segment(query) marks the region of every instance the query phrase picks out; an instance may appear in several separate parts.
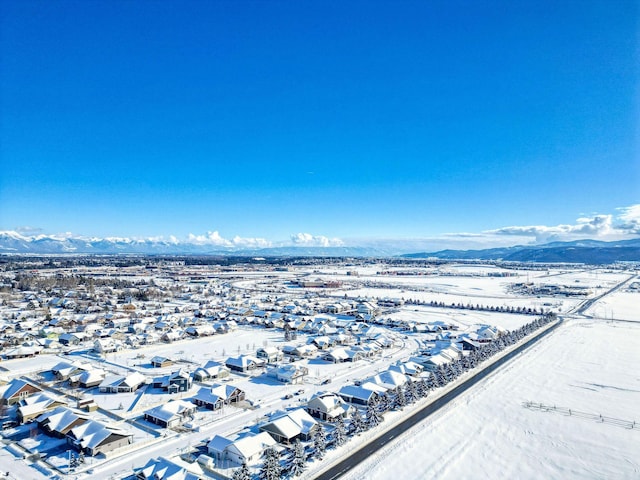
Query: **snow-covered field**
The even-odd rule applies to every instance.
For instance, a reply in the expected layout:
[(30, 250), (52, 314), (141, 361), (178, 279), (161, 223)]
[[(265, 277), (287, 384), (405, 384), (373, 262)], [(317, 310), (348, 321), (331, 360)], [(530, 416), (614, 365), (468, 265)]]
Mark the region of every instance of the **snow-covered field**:
[(514, 330), (532, 321), (536, 316), (483, 311), (420, 306), (406, 306), (393, 313), (383, 316), (385, 318), (410, 322), (424, 323), (441, 321), (447, 323), (451, 323), (459, 326), (461, 332), (474, 329), (472, 327), (485, 324), (497, 326), (507, 330)]
[[(348, 480), (362, 479), (423, 478), (453, 479), (464, 478), (500, 478), (625, 479), (640, 478), (640, 373), (640, 351), (637, 347), (640, 336), (640, 325), (596, 320), (568, 320), (550, 336), (508, 364), (429, 419), (421, 423), (344, 477)], [(525, 408), (523, 403), (529, 401), (570, 409), (572, 413)], [(613, 422), (610, 418), (636, 423), (636, 428)], [(579, 416), (583, 413), (596, 415), (586, 418)], [(603, 423), (597, 419), (598, 414), (606, 418)]]
[[(640, 348), (640, 293), (622, 289), (597, 301), (585, 314), (588, 318), (570, 318), (552, 334), (503, 367), (348, 474), (346, 479), (429, 478), (640, 478), (640, 425), (631, 430), (629, 422), (640, 421)], [(463, 264), (444, 267), (439, 275), (404, 275), (406, 268), (392, 267), (400, 275), (376, 274), (387, 266), (358, 267), (355, 275), (346, 275), (352, 269), (326, 267), (320, 272), (309, 270), (310, 277), (344, 281), (343, 289), (293, 289), (284, 285), (300, 271), (275, 273), (229, 274), (229, 283), (247, 290), (287, 292), (283, 297), (294, 299), (304, 294), (336, 297), (400, 298), (475, 305), (533, 308), (566, 312), (584, 302), (584, 298), (523, 296), (510, 290), (512, 283), (523, 282), (590, 289), (590, 298), (604, 293), (630, 275), (599, 270), (512, 270)], [(299, 405), (317, 390), (339, 391), (340, 386), (376, 373), (398, 359), (407, 359), (429, 334), (388, 331), (396, 343), (380, 357), (343, 364), (330, 364), (316, 358), (298, 361), (310, 370), (304, 385), (283, 386), (260, 371), (248, 376), (232, 374), (228, 381), (244, 390), (256, 411), (232, 407), (216, 412), (199, 412), (194, 422), (201, 428), (153, 441), (122, 456), (92, 465), (101, 478), (121, 475), (156, 455), (171, 456), (193, 444), (205, 441), (215, 434), (232, 434), (272, 410)], [(61, 361), (88, 360), (111, 373), (124, 374), (134, 369), (151, 378), (183, 368), (190, 372), (210, 360), (221, 361), (240, 354), (255, 354), (257, 347), (305, 343), (308, 337), (301, 333), (296, 341), (285, 342), (282, 330), (242, 327), (231, 333), (110, 353), (103, 359), (89, 354), (62, 356), (43, 354), (39, 358), (2, 361), (0, 377), (11, 378), (46, 370)], [(479, 324), (496, 325), (511, 331), (536, 318), (528, 315), (405, 304), (401, 307), (386, 310), (379, 317), (418, 323), (440, 321), (459, 325), (459, 332), (474, 331)], [(101, 394), (92, 390), (98, 405), (128, 419), (140, 416), (147, 409), (177, 397), (188, 398), (201, 387), (195, 384), (189, 393), (170, 395), (149, 387), (130, 394)], [(0, 470), (13, 463), (20, 464), (19, 478), (45, 478), (48, 474), (14, 459), (18, 457), (5, 448), (0, 450)], [(343, 449), (329, 452), (324, 462), (310, 462), (309, 478), (333, 459), (337, 459), (370, 438), (370, 432), (350, 441)], [(25, 439), (21, 445), (28, 450), (41, 450), (48, 439), (41, 435)], [(178, 361), (167, 369), (151, 368), (150, 359), (158, 354)], [(523, 406), (528, 401), (559, 407), (551, 411)], [(64, 449), (53, 453), (54, 464), (64, 464)], [(408, 412), (390, 412), (385, 419), (386, 425)], [(136, 431), (136, 442), (146, 442), (150, 436)], [(512, 277), (491, 277), (487, 273), (517, 273)], [(304, 393), (283, 398), (302, 389)], [(633, 322), (607, 321), (611, 318)]]
[(589, 309), (584, 313), (598, 318), (615, 319), (640, 322), (640, 292), (631, 292), (620, 290), (597, 302)]

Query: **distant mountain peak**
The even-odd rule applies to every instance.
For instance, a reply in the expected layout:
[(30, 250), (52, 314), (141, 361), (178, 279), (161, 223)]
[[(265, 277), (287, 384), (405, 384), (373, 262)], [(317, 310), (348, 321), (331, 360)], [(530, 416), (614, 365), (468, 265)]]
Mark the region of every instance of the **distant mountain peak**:
[(527, 262), (605, 264), (623, 261), (640, 262), (640, 238), (626, 240), (609, 242), (588, 239), (565, 242), (555, 242), (538, 245), (526, 245), (476, 250), (444, 250), (428, 253), (429, 252), (414, 253), (401, 255), (405, 258), (433, 258), (455, 260), (497, 260)]

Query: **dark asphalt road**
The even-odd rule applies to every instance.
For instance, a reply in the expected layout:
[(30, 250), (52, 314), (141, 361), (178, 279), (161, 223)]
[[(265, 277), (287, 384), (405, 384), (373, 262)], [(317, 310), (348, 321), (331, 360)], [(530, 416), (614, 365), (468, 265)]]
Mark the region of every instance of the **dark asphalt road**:
[(318, 476), (316, 480), (331, 480), (336, 479), (369, 457), (396, 437), (400, 435), (438, 410), (455, 398), (527, 348), (554, 330), (562, 323), (562, 318), (560, 321), (547, 330), (528, 340), (514, 350), (487, 367), (479, 371), (473, 376), (455, 387), (432, 403), (419, 410), (399, 424), (354, 452)]

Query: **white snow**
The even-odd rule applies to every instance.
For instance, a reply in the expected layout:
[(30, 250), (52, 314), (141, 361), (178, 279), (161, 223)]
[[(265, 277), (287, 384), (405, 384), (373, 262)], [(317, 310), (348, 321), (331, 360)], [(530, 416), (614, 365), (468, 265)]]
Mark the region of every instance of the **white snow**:
[[(422, 422), (345, 476), (346, 480), (360, 479), (423, 478), (455, 479), (460, 478), (561, 478), (565, 479), (606, 478), (638, 478), (640, 474), (640, 419), (638, 407), (640, 403), (640, 379), (637, 368), (640, 363), (640, 351), (637, 346), (640, 335), (640, 326), (626, 323), (583, 320), (569, 320), (552, 334), (426, 420)], [(571, 409), (576, 413), (570, 416), (565, 413), (524, 408), (523, 403), (529, 401)], [(578, 411), (637, 423), (635, 429), (596, 419), (578, 417)]]

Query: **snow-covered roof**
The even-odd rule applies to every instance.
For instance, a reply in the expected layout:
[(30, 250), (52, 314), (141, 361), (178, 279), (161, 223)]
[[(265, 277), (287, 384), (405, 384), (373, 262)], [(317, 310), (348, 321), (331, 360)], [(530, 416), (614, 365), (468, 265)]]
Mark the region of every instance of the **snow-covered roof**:
[(269, 447), (275, 446), (277, 442), (266, 432), (261, 432), (255, 435), (246, 436), (233, 442), (233, 443), (226, 448), (235, 448), (245, 458), (250, 458), (260, 453)]
[(165, 458), (161, 457), (157, 459), (150, 459), (145, 466), (138, 470), (136, 472), (137, 477), (150, 480), (198, 480), (199, 476), (190, 472), (185, 468)]
[(110, 426), (94, 420), (88, 420), (88, 421), (72, 429), (71, 432), (72, 436), (76, 439), (83, 448), (94, 449), (113, 434), (123, 436), (132, 436), (132, 434), (116, 427)]
[(202, 387), (198, 391), (192, 398), (194, 400), (198, 400), (204, 403), (211, 404), (215, 404), (224, 401), (225, 399), (213, 393), (210, 388)]
[(183, 400), (173, 400), (165, 404), (158, 406), (147, 411), (146, 414), (158, 419), (168, 421), (177, 415), (183, 415), (195, 411), (197, 407), (191, 402)]
[(403, 385), (407, 383), (408, 379), (404, 374), (397, 371), (391, 370), (386, 370), (375, 375), (369, 378), (368, 381), (386, 388), (387, 389), (393, 389)]
[(44, 413), (36, 418), (36, 422), (40, 424), (46, 424), (49, 430), (62, 432), (69, 426), (77, 420), (80, 419), (88, 420), (88, 417), (82, 413), (68, 408), (64, 406), (59, 406), (52, 410)]
[(36, 390), (40, 391), (41, 389), (26, 381), (22, 379), (13, 379), (11, 383), (6, 386), (2, 392), (1, 398), (9, 399), (16, 395), (20, 390), (26, 386), (30, 386)]
[(216, 435), (207, 443), (207, 448), (209, 452), (218, 452), (223, 453), (227, 446), (233, 443), (233, 441), (226, 437), (220, 435)]
[(317, 421), (305, 410), (302, 408), (286, 412), (277, 412), (273, 413), (269, 421), (264, 424), (261, 428), (266, 428), (270, 430), (274, 429), (281, 433), (281, 435), (287, 438), (292, 438), (300, 434), (308, 434), (315, 425), (317, 425)]

